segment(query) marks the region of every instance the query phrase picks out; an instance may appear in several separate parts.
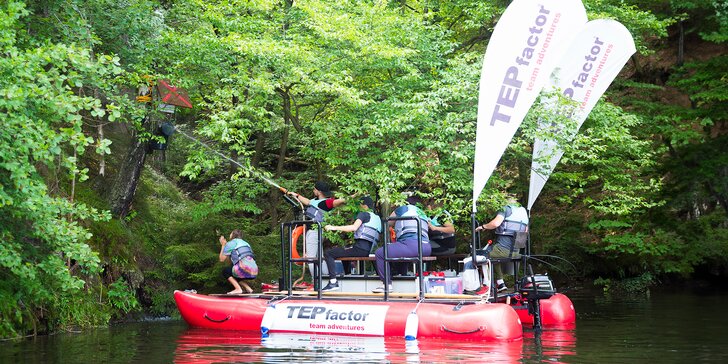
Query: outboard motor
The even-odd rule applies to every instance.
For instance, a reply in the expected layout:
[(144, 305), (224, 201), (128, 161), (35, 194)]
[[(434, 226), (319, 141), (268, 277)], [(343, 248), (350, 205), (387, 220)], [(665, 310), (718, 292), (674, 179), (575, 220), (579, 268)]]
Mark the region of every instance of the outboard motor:
[(548, 275), (544, 274), (532, 274), (522, 278), (519, 285), (519, 294), (528, 302), (529, 310), (529, 314), (534, 317), (534, 322), (533, 326), (534, 330), (539, 331), (541, 330), (540, 301), (542, 299), (548, 299), (556, 293), (553, 283)]
[[(541, 293), (548, 292), (552, 292), (547, 298), (555, 293), (555, 289), (553, 283), (550, 278), (547, 274), (536, 274), (534, 275), (526, 276), (521, 279), (519, 286), (521, 290), (530, 291), (534, 291), (534, 289)], [(536, 282), (534, 287), (533, 282)]]

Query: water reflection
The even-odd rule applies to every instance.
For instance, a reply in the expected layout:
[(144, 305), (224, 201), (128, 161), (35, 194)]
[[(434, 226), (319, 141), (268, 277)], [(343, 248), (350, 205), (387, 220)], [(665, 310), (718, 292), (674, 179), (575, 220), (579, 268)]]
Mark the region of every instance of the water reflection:
[(496, 363), (520, 363), (524, 357), (541, 361), (560, 362), (565, 357), (575, 354), (576, 341), (573, 330), (547, 330), (538, 335), (528, 331), (523, 340), (512, 342), (496, 342), (490, 343), (428, 339), (430, 340), (407, 341), (402, 338), (391, 337), (333, 336), (313, 334), (274, 333), (265, 339), (254, 333), (229, 332), (190, 328), (182, 333), (177, 341), (175, 356), (175, 362), (180, 363), (251, 362), (279, 363), (284, 362), (369, 362), (373, 363), (392, 362), (441, 363), (469, 361)]
[(523, 339), (512, 343), (487, 343), (438, 340), (424, 340), (408, 343), (402, 338), (353, 337), (275, 333), (265, 341), (255, 332), (215, 331), (189, 328), (183, 321), (138, 322), (75, 333), (62, 333), (22, 340), (0, 342), (0, 363), (228, 363), (259, 362), (272, 363), (295, 362), (351, 362), (372, 363), (387, 362), (408, 363), (475, 362), (515, 363), (632, 363), (657, 360), (661, 363), (707, 362), (728, 363), (728, 332), (725, 328), (724, 307), (728, 306), (728, 293), (700, 294), (667, 292), (654, 293), (649, 297), (630, 299), (624, 297), (606, 298), (600, 293), (571, 297), (577, 310), (576, 327), (547, 328), (538, 336), (530, 330), (525, 330)]
[(570, 325), (564, 327), (550, 328), (537, 333), (532, 330), (524, 331), (524, 353), (523, 357), (537, 361), (547, 361), (555, 363), (569, 362), (570, 357), (577, 355), (576, 346), (575, 325)]

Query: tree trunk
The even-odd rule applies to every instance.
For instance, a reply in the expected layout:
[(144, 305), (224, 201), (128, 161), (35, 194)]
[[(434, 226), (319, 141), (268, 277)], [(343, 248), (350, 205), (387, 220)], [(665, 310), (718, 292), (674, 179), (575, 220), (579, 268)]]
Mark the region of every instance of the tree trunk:
[[(286, 154), (289, 135), (290, 116), (291, 112), (290, 107), (290, 98), (288, 94), (288, 89), (277, 89), (282, 98), (284, 122), (285, 126), (281, 140), (276, 171), (273, 178), (278, 181), (282, 173)], [(278, 189), (271, 187), (269, 198), (270, 204), (271, 230), (274, 232), (278, 231), (278, 227), (279, 219), (276, 200), (278, 201), (280, 192)], [(284, 13), (288, 15), (293, 5), (293, 0), (283, 0)], [(283, 37), (287, 37), (286, 33), (290, 25), (287, 15), (282, 25)]]
[[(123, 163), (122, 163), (118, 174), (112, 187), (110, 196), (111, 210), (114, 215), (120, 218), (126, 217), (130, 210), (139, 181), (141, 172), (143, 168), (148, 148), (148, 141), (144, 141), (140, 140), (138, 131), (134, 136), (134, 141), (128, 151)], [(152, 122), (149, 116), (145, 118), (142, 126), (144, 130), (148, 130)]]
[(282, 175), (284, 167), (286, 154), (287, 154), (287, 147), (289, 136), (291, 108), (290, 99), (285, 91), (280, 93), (283, 99), (283, 105), (284, 125), (285, 125), (281, 141), (279, 152), (278, 161), (275, 174), (275, 177), (278, 178)]
[[(236, 150), (231, 150), (230, 153), (230, 159), (233, 159), (229, 162), (228, 171), (228, 175), (230, 176), (234, 175), (237, 171), (239, 167), (238, 166), (235, 162), (238, 162), (239, 154)], [(231, 108), (234, 110), (238, 104), (239, 100), (237, 96), (233, 96), (231, 100)]]
[[(104, 176), (105, 176), (105, 154), (101, 152), (99, 167), (99, 175)], [(104, 138), (104, 135), (103, 122), (100, 121), (97, 127), (98, 133), (98, 137), (100, 143)]]
[[(517, 162), (517, 168), (518, 172), (517, 183), (518, 186), (529, 186), (529, 182), (531, 170), (529, 161)], [(516, 197), (519, 203), (524, 206), (527, 206), (528, 200), (528, 191), (529, 190), (525, 189), (520, 191), (511, 191), (517, 194)]]
[(682, 66), (684, 62), (684, 29), (683, 22), (682, 20), (678, 22), (678, 25), (679, 34), (678, 43), (677, 64), (677, 65)]
[(254, 154), (251, 161), (251, 166), (256, 169), (259, 168), (262, 156), (265, 143), (265, 134), (262, 132), (256, 132), (256, 141)]
[(716, 178), (707, 181), (707, 190), (724, 210), (728, 215), (728, 166), (717, 166), (715, 174)]
[(231, 160), (228, 165), (228, 175), (230, 176), (234, 175), (237, 171), (239, 167), (238, 166), (234, 161), (238, 161), (239, 155), (237, 151), (233, 150), (230, 153), (230, 158)]
[[(104, 139), (104, 124), (103, 120), (98, 120), (97, 130), (99, 143)], [(105, 177), (105, 154), (101, 153), (100, 155), (99, 170), (98, 174)], [(99, 93), (96, 87), (93, 91), (95, 100), (100, 98)]]
[[(290, 99), (286, 91), (280, 90), (280, 94), (282, 98), (284, 122), (285, 125), (281, 139), (277, 165), (275, 175), (276, 180), (280, 179), (284, 169), (290, 130), (290, 124), (291, 106)], [(273, 202), (276, 201), (280, 198), (280, 191), (275, 188), (271, 188), (270, 197), (270, 202), (271, 228), (274, 232), (277, 227), (278, 221), (277, 204)]]

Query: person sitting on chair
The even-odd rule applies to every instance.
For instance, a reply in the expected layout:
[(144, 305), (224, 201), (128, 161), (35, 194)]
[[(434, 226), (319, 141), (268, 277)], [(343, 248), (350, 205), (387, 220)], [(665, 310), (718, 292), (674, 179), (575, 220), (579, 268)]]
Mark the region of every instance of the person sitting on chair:
[[(421, 231), (417, 231), (417, 220), (403, 220), (389, 221), (389, 225), (394, 226), (396, 241), (387, 245), (387, 250), (388, 258), (418, 257), (418, 235), (421, 235), (422, 245), (422, 257), (431, 255), (431, 247), (429, 243), (427, 217), (421, 209), (413, 204), (418, 200), (413, 196), (407, 199), (407, 204), (399, 207), (393, 211), (390, 217), (417, 217), (420, 221)], [(385, 277), (384, 271), (385, 267), (384, 254), (384, 246), (375, 251), (376, 263), (376, 271), (382, 281), (383, 285), (373, 290), (374, 294), (384, 292), (386, 284), (389, 288), (388, 291), (391, 291), (392, 287), (391, 269), (389, 277)]]
[[(448, 211), (443, 209), (442, 211), (431, 218), (428, 223), (428, 233), (433, 256), (450, 255), (455, 253), (456, 249), (455, 228), (452, 221), (452, 217)], [(427, 209), (431, 209), (430, 205)]]
[[(508, 204), (501, 210), (497, 214), (492, 220), (485, 224), (477, 227), (474, 231), (478, 232), (484, 230), (495, 230), (496, 240), (492, 250), (488, 256), (493, 259), (504, 258), (520, 258), (519, 252), (513, 252), (514, 248), (516, 233), (528, 231), (529, 218), (527, 210), (523, 207), (516, 203), (515, 199), (510, 199)], [(494, 265), (494, 271), (496, 279), (496, 287), (498, 292), (506, 290), (507, 288), (503, 279), (503, 273), (500, 264)]]
[[(337, 290), (340, 288), (337, 281), (335, 271), (335, 259), (342, 257), (367, 257), (371, 251), (372, 247), (377, 245), (382, 229), (382, 225), (380, 217), (374, 213), (374, 202), (371, 197), (366, 196), (361, 198), (360, 212), (358, 213), (354, 222), (350, 225), (340, 226), (327, 225), (323, 228), (328, 231), (335, 231), (354, 232), (354, 244), (348, 247), (334, 247), (325, 251), (324, 256), (327, 265), (330, 281), (321, 291), (328, 291)], [(345, 273), (349, 273), (350, 267), (344, 266)]]

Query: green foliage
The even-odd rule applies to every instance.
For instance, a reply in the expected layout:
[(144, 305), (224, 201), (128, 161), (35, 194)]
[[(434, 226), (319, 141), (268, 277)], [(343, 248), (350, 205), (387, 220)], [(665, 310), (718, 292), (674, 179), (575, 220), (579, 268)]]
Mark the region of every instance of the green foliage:
[(53, 304), (49, 306), (47, 322), (49, 331), (64, 331), (77, 330), (81, 328), (100, 326), (108, 324), (111, 317), (110, 311), (99, 305), (98, 298), (98, 294), (90, 290), (79, 290), (55, 295), (52, 300)]
[(261, 214), (261, 209), (254, 201), (270, 191), (267, 186), (253, 179), (240, 179), (234, 178), (231, 180), (220, 181), (207, 190), (204, 197), (204, 204), (197, 206), (194, 212), (194, 218), (203, 218), (209, 213), (236, 215), (244, 213), (257, 214)]
[(134, 292), (125, 280), (122, 278), (117, 280), (108, 287), (107, 297), (110, 305), (125, 314), (135, 310), (138, 310), (140, 307)]
[[(9, 284), (3, 296), (13, 297), (26, 308), (36, 318), (40, 312), (57, 310), (78, 298), (85, 282), (83, 276), (99, 272), (99, 258), (85, 242), (91, 237), (82, 222), (108, 219), (108, 213), (74, 202), (64, 196), (67, 192), (48, 185), (66, 185), (69, 180), (80, 182), (87, 178), (88, 169), (79, 165), (78, 158), (95, 140), (83, 131), (83, 117), (91, 112), (100, 117), (106, 114), (100, 99), (88, 96), (80, 90), (84, 87), (106, 90), (110, 89), (106, 81), (118, 73), (118, 60), (107, 56), (93, 57), (88, 50), (71, 45), (47, 42), (26, 48), (23, 35), (17, 31), (28, 13), (19, 1), (4, 2), (0, 10), (0, 22), (6, 25), (2, 30), (0, 50), (5, 56), (0, 61), (0, 116), (3, 120), (3, 127), (0, 131), (0, 233), (0, 277)], [(61, 322), (49, 322), (49, 326), (63, 325), (72, 315), (53, 316)], [(2, 321), (17, 322), (18, 318), (2, 316)], [(72, 264), (76, 272), (71, 272)]]
[(618, 281), (612, 279), (600, 277), (594, 280), (594, 285), (602, 287), (605, 294), (608, 295), (620, 294), (637, 295), (650, 295), (650, 287), (659, 281), (649, 272), (646, 272), (638, 276)]
[(728, 96), (728, 55), (722, 55), (699, 62), (691, 62), (687, 63), (678, 69), (673, 74), (668, 85), (676, 87), (686, 94), (690, 95), (690, 99), (698, 113), (694, 117), (699, 120), (701, 118), (708, 119), (701, 125), (705, 127), (713, 124), (709, 120), (725, 120), (728, 116), (728, 107), (726, 103)]
[(692, 0), (688, 1), (670, 1), (672, 11), (676, 13), (679, 18), (687, 24), (687, 32), (692, 33), (696, 32), (704, 39), (717, 43), (725, 42), (728, 38), (728, 5), (724, 1), (716, 0)]
[(49, 39), (54, 42), (73, 43), (102, 54), (116, 54), (125, 65), (143, 65), (151, 60), (147, 50), (153, 47), (156, 39), (164, 28), (164, 12), (155, 10), (156, 2), (143, 0), (127, 1), (93, 0), (52, 0), (39, 2), (28, 2), (28, 9), (31, 13), (28, 24), (30, 33), (37, 34), (36, 38)]
[(728, 4), (724, 1), (713, 0), (711, 3), (715, 10), (715, 28), (707, 30), (707, 31), (701, 34), (706, 40), (718, 43), (725, 43), (728, 39)]
[(2, 280), (0, 283), (0, 317), (3, 317), (0, 321), (0, 337), (5, 338), (17, 337), (27, 332), (37, 332), (37, 319), (34, 312), (26, 307), (20, 293), (15, 291), (9, 281)]
[(659, 16), (649, 7), (643, 8), (638, 5), (628, 4), (621, 0), (595, 0), (593, 1), (584, 1), (590, 20), (604, 18), (617, 20), (626, 26), (635, 39), (635, 44), (639, 53), (645, 54), (649, 54), (653, 52), (650, 43), (656, 38), (663, 38), (667, 36), (667, 28), (676, 21), (668, 16)]

